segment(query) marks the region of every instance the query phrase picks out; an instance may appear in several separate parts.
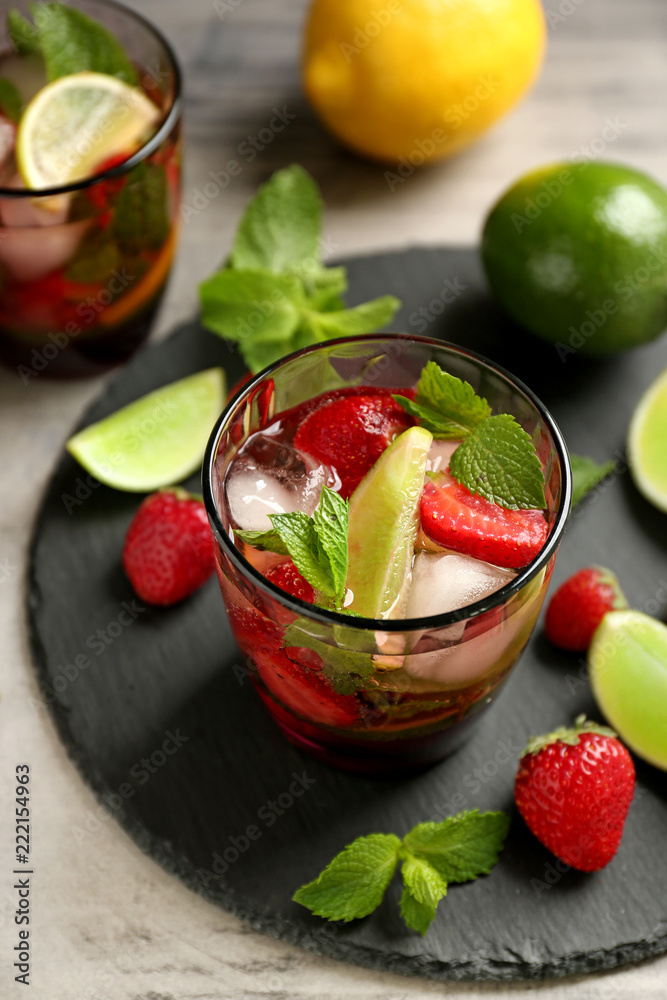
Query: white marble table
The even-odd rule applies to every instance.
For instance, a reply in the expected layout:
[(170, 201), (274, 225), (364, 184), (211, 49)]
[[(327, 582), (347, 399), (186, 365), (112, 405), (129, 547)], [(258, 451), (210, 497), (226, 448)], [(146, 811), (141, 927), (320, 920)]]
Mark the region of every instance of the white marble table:
[[(528, 989), (546, 1000), (660, 1000), (667, 995), (667, 958), (593, 978), (511, 986), (438, 984), (375, 973), (326, 960), (258, 934), (184, 888), (141, 853), (83, 783), (60, 743), (50, 715), (36, 701), (37, 689), (28, 646), (24, 606), (26, 550), (42, 490), (70, 427), (102, 383), (54, 383), (38, 377), (25, 386), (11, 370), (0, 372), (0, 635), (2, 639), (0, 722), (0, 997), (29, 996), (36, 1000), (221, 1000), (225, 998), (392, 998), (522, 996)], [(173, 40), (185, 68), (187, 128), (184, 199), (190, 205), (196, 191), (237, 152), (240, 143), (267, 124), (275, 107), (287, 106), (296, 117), (232, 182), (185, 226), (179, 258), (156, 331), (158, 337), (195, 310), (195, 284), (224, 257), (241, 208), (258, 183), (277, 167), (298, 159), (317, 176), (327, 201), (326, 238), (334, 255), (418, 243), (475, 243), (486, 208), (510, 180), (534, 164), (600, 151), (607, 122), (615, 122), (617, 136), (602, 155), (628, 161), (667, 182), (664, 129), (667, 118), (667, 5), (653, 0), (545, 0), (551, 14), (550, 51), (540, 82), (522, 105), (474, 148), (448, 163), (415, 175), (392, 194), (379, 169), (342, 154), (315, 122), (299, 93), (296, 65), (304, 0), (233, 0), (217, 6), (208, 0), (134, 0), (133, 6), (160, 23)], [(10, 807), (15, 763), (24, 759), (32, 765), (34, 859), (32, 984), (28, 990), (13, 982), (14, 907), (9, 849), (13, 841)]]

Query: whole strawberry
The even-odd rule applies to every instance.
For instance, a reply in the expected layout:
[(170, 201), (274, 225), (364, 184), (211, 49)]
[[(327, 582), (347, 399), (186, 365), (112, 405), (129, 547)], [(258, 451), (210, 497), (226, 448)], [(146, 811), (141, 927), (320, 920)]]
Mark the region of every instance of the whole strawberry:
[(625, 820), (634, 794), (635, 772), (632, 757), (611, 729), (586, 721), (583, 715), (576, 719), (574, 729), (561, 728), (546, 736), (531, 738), (522, 754), (515, 782), (515, 800), (519, 811), (533, 834), (564, 863), (582, 871), (590, 872), (600, 870), (612, 860), (620, 844)]
[(165, 606), (181, 601), (205, 583), (215, 568), (212, 538), (203, 502), (182, 489), (174, 488), (152, 494), (143, 501), (131, 523), (126, 536), (122, 557), (123, 566), (138, 597), (149, 604)]
[(580, 570), (567, 580), (556, 592), (551, 599), (546, 612), (545, 629), (547, 637), (555, 646), (570, 651), (583, 651), (588, 649), (594, 633), (607, 611), (623, 609), (628, 606), (616, 576), (612, 571), (602, 567), (589, 567)]

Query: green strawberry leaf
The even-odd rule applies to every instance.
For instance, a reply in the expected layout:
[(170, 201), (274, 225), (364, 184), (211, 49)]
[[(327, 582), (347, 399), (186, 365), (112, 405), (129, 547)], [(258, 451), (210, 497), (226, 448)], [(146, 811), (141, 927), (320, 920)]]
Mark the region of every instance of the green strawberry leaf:
[(509, 818), (502, 812), (481, 813), (477, 810), (461, 813), (440, 823), (423, 823), (416, 826), (403, 839), (404, 848), (415, 858), (428, 863), (446, 883), (471, 881), (482, 874), (488, 874), (496, 863), (509, 829)]
[(444, 371), (435, 362), (431, 361), (425, 365), (420, 377), (414, 401), (401, 396), (394, 396), (395, 400), (437, 438), (450, 440), (464, 437), (490, 415), (491, 411), (486, 399), (477, 395), (471, 385)]
[(375, 910), (380, 903), (397, 867), (401, 842), (394, 834), (371, 834), (358, 838), (337, 855), (315, 880), (301, 887), (293, 896), (293, 900), (309, 909), (316, 915), (332, 920), (348, 921), (366, 916)]
[(479, 494), (489, 501), (511, 510), (526, 509), (541, 509), (546, 506), (543, 472), (531, 438), (510, 414), (499, 414), (485, 418), (468, 435), (454, 452), (450, 461), (450, 474), (473, 493)]
[(39, 30), (16, 9), (12, 8), (7, 13), (7, 29), (10, 42), (19, 55), (41, 55), (42, 51), (39, 36)]
[(14, 83), (10, 80), (4, 77), (0, 77), (0, 111), (12, 122), (17, 123), (21, 117), (23, 105), (23, 100), (20, 93)]
[(400, 906), (401, 914), (408, 928), (412, 929), (424, 936), (428, 930), (431, 923), (435, 916), (437, 904), (433, 905), (426, 904), (417, 900), (412, 894), (408, 888), (404, 887), (400, 902)]
[[(49, 80), (84, 71), (98, 72), (117, 77), (129, 85), (136, 86), (138, 81), (136, 71), (117, 38), (102, 24), (73, 7), (51, 2), (31, 4), (31, 12), (38, 32), (39, 48), (45, 60)], [(25, 39), (25, 28), (14, 17), (14, 30), (21, 30), (21, 39)]]
[(169, 215), (168, 186), (164, 165), (144, 161), (130, 171), (116, 201), (111, 233), (117, 240), (121, 251), (126, 254), (137, 254), (144, 251), (154, 251), (160, 249), (169, 235), (170, 224)]
[(266, 270), (274, 273), (295, 272), (300, 268), (307, 273), (319, 269), (320, 254), (319, 247), (322, 213), (322, 200), (316, 184), (307, 172), (296, 163), (273, 174), (269, 181), (261, 187), (246, 209), (239, 224), (229, 260), (229, 266), (235, 269)]
[(609, 461), (603, 464), (599, 464), (590, 458), (570, 453), (570, 457), (573, 479), (573, 489), (572, 504), (573, 508), (600, 482), (614, 471), (615, 465), (614, 461)]

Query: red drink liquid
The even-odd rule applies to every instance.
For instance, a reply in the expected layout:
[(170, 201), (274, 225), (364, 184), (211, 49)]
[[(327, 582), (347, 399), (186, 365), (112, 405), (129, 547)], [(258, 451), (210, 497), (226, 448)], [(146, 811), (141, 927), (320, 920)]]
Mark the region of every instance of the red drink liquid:
[[(440, 613), (461, 609), (455, 620), (443, 626), (416, 627), (396, 619), (366, 631), (308, 621), (309, 607), (287, 606), (279, 593), (242, 573), (222, 548), (218, 546), (218, 572), (231, 626), (246, 659), (253, 684), (283, 733), (292, 742), (338, 766), (370, 773), (414, 768), (439, 760), (466, 739), (472, 723), (501, 687), (518, 658), (533, 627), (545, 593), (552, 562), (525, 585), (488, 609), (469, 616), (458, 598)], [(270, 528), (265, 512), (298, 508), (311, 513), (322, 485), (341, 490), (342, 449), (334, 447), (334, 463), (326, 466), (294, 447), (305, 418), (319, 407), (352, 396), (368, 395), (391, 404), (391, 391), (410, 396), (411, 389), (380, 389), (362, 386), (332, 391), (271, 417), (271, 382), (256, 393), (253, 403), (262, 429), (248, 436), (223, 472), (220, 464), (217, 486), (226, 528)], [(513, 580), (516, 574), (450, 553), (451, 566), (472, 581), (472, 592), (486, 597)], [(237, 540), (237, 547), (247, 562), (263, 576), (286, 562), (286, 556), (263, 552)], [(416, 560), (423, 559), (428, 542), (420, 532), (416, 547)], [(440, 454), (445, 442), (436, 442), (432, 450), (435, 464), (448, 458)], [(242, 439), (241, 422), (228, 433)], [(432, 588), (427, 576), (425, 593)]]

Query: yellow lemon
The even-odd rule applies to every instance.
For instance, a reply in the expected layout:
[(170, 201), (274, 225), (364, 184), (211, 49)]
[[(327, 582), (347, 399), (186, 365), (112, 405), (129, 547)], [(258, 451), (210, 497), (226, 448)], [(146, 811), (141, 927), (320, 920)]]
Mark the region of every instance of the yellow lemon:
[(309, 12), (304, 37), (302, 65), (304, 90), (323, 122), (340, 141), (357, 152), (378, 160), (393, 162), (407, 161), (412, 166), (444, 157), (468, 145), (512, 107), (533, 82), (542, 61), (545, 44), (545, 25), (540, 0), (314, 0)]

